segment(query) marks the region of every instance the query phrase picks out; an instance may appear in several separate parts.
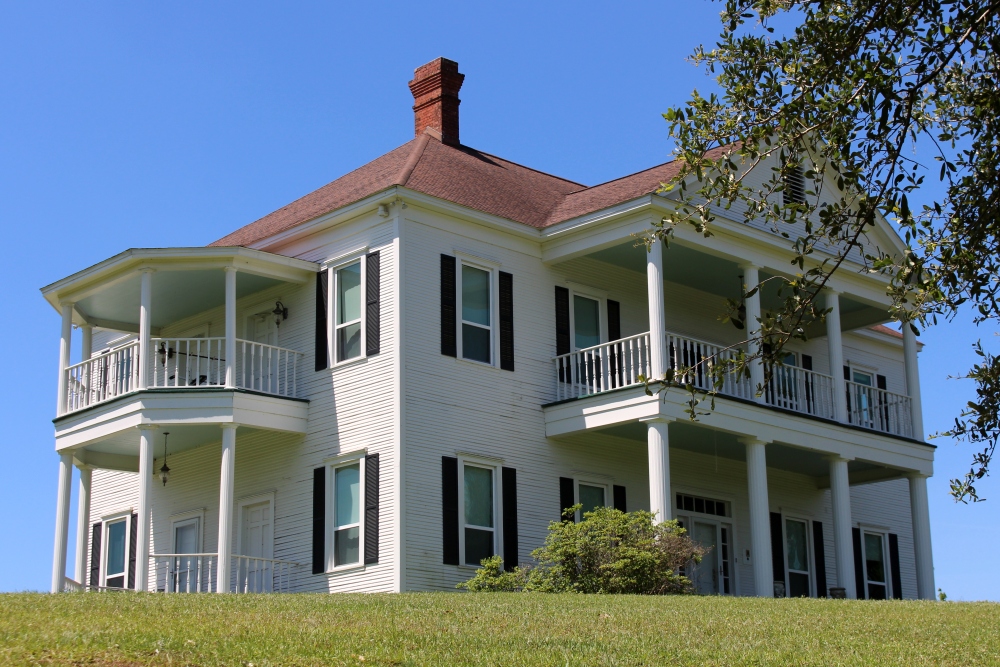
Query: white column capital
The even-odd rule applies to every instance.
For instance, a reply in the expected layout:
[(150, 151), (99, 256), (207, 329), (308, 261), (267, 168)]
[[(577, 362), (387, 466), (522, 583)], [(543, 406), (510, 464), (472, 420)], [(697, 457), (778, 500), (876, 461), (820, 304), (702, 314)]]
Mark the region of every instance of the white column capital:
[(638, 420), (639, 422), (648, 424), (653, 423), (659, 423), (668, 424), (677, 420), (672, 417), (660, 415), (655, 416), (639, 418)]
[(738, 438), (738, 440), (741, 444), (748, 445), (753, 445), (757, 444), (764, 445), (771, 444), (772, 440), (766, 440), (762, 439), (752, 436), (743, 436)]
[(850, 462), (856, 459), (853, 457), (846, 456), (839, 454), (832, 454), (825, 457), (826, 460), (831, 463), (838, 462)]
[(160, 428), (160, 424), (148, 423), (142, 423), (134, 427), (139, 431), (148, 430), (155, 430)]
[(152, 267), (146, 266), (142, 267), (141, 266), (138, 270), (139, 273), (146, 273), (150, 274), (156, 272), (156, 269)]
[(71, 301), (67, 300), (67, 301), (59, 301), (60, 308), (65, 309), (73, 309), (77, 303), (75, 301)]
[(751, 261), (747, 261), (739, 264), (739, 268), (744, 271), (752, 270), (755, 271), (759, 271), (762, 267), (758, 264)]
[(234, 423), (223, 423), (219, 426), (224, 430), (230, 429), (234, 430), (238, 428), (240, 424)]
[(223, 270), (228, 273), (229, 272), (234, 272), (234, 273), (238, 271), (238, 269), (236, 266), (228, 265), (224, 267), (223, 266)]

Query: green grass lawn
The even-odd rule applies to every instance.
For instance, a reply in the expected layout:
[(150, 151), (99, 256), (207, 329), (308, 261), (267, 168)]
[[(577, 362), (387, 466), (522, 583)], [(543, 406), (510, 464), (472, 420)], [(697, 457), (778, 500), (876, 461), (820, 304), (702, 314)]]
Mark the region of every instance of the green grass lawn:
[(521, 594), (277, 595), (75, 594), (0, 594), (0, 665), (254, 665), (560, 665), (1000, 665), (1000, 605), (985, 603), (861, 602), (801, 599), (793, 600)]

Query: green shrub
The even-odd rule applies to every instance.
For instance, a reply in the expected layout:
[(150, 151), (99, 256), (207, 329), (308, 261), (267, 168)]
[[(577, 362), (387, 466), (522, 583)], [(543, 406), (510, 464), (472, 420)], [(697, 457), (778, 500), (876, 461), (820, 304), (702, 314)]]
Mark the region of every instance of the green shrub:
[(689, 593), (693, 591), (691, 581), (680, 573), (681, 568), (700, 561), (705, 551), (688, 537), (675, 520), (656, 524), (652, 513), (645, 511), (626, 513), (610, 508), (598, 508), (585, 514), (581, 522), (564, 521), (550, 523), (544, 545), (532, 552), (533, 564), (516, 567), (509, 571), (502, 571), (502, 559), (498, 556), (483, 560), (481, 569), (468, 581), (458, 586), (473, 591), (519, 591), (601, 593), (625, 593), (655, 595)]

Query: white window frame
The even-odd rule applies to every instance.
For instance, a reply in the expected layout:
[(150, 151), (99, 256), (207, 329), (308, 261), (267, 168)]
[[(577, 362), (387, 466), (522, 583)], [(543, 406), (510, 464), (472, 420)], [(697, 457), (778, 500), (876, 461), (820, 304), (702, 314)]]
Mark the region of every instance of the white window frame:
[[(811, 527), (812, 519), (793, 514), (782, 514), (782, 546), (784, 565), (784, 572), (786, 596), (790, 596), (790, 573), (808, 574), (809, 580), (809, 597), (816, 597), (816, 579), (814, 549)], [(805, 572), (798, 570), (792, 571), (789, 566), (788, 551), (787, 528), (786, 523), (790, 520), (805, 524), (806, 550), (806, 562), (812, 569)]]
[[(325, 534), (326, 572), (331, 573), (365, 568), (364, 550), (366, 531), (365, 519), (366, 475), (365, 469), (367, 450), (359, 450), (326, 460), (326, 519), (324, 529)], [(335, 471), (340, 468), (356, 464), (359, 464), (359, 522), (355, 524), (347, 524), (341, 526), (335, 525), (336, 507)], [(359, 529), (359, 557), (357, 562), (338, 565), (335, 564), (335, 532), (340, 529), (349, 528), (357, 525)]]
[(171, 548), (171, 553), (178, 553), (176, 541), (175, 528), (180, 525), (194, 520), (198, 520), (197, 541), (197, 545), (195, 553), (201, 553), (204, 547), (205, 511), (204, 507), (199, 509), (193, 510), (175, 514), (169, 517), (170, 526)]
[(880, 527), (860, 525), (857, 525), (861, 533), (861, 551), (865, 590), (858, 596), (864, 599), (870, 599), (868, 593), (869, 581), (867, 563), (867, 546), (865, 540), (865, 534), (877, 535), (881, 539), (884, 576), (884, 582), (870, 581), (877, 585), (884, 585), (886, 592), (885, 600), (891, 600), (893, 595), (892, 581), (892, 564), (890, 560), (888, 545), (888, 531)]
[(120, 576), (124, 578), (122, 589), (128, 589), (128, 580), (129, 558), (131, 544), (131, 517), (133, 510), (129, 509), (107, 515), (102, 517), (102, 524), (100, 576), (100, 587), (107, 587), (107, 565), (109, 537), (108, 525), (124, 520), (126, 528), (125, 533), (124, 560), (124, 568), (123, 573), (110, 575), (114, 577)]
[(569, 283), (569, 309), (571, 350), (587, 349), (576, 347), (575, 297), (578, 296), (598, 302), (599, 344), (610, 342), (608, 338), (607, 307), (607, 294), (602, 291), (575, 284)]
[[(591, 478), (582, 477), (584, 478), (574, 478), (574, 504), (580, 504), (580, 485), (582, 484), (593, 487), (601, 487), (604, 491), (605, 507), (613, 507), (612, 485), (605, 481), (598, 481)], [(583, 510), (582, 508), (576, 512), (576, 519), (578, 522), (583, 520)]]
[[(490, 459), (458, 455), (458, 500), (459, 522), (459, 561), (461, 567), (477, 569), (481, 566), (477, 563), (473, 565), (465, 563), (465, 530), (467, 525), (465, 521), (464, 488), (464, 477), (466, 465), (490, 470), (492, 474), (493, 494), (493, 522), (494, 546), (493, 555), (503, 555), (503, 547), (502, 523), (503, 519), (500, 478), (501, 462)], [(472, 528), (487, 531), (487, 527), (468, 524)]]
[[(366, 341), (367, 337), (366, 306), (367, 265), (366, 256), (369, 250), (366, 248), (338, 258), (326, 265), (327, 277), (327, 331), (328, 367), (333, 368), (363, 361), (367, 358), (367, 350)], [(355, 263), (360, 263), (360, 287), (361, 291), (360, 318), (340, 325), (336, 324), (337, 314), (337, 296), (338, 292), (337, 277), (337, 272)], [(337, 330), (360, 321), (361, 353), (356, 357), (339, 361), (337, 355), (337, 344), (336, 336)]]
[[(457, 351), (457, 358), (462, 361), (472, 363), (481, 366), (499, 368), (499, 336), (497, 335), (499, 314), (499, 265), (490, 263), (480, 258), (464, 256), (457, 253), (456, 290), (456, 317), (457, 329), (456, 333)], [(486, 327), (478, 323), (465, 321), (462, 316), (463, 310), (462, 266), (466, 266), (487, 272), (489, 276), (490, 302), (489, 308), (490, 316), (490, 326)], [(490, 363), (464, 357), (463, 342), (463, 327), (466, 323), (472, 326), (487, 329), (490, 333)]]

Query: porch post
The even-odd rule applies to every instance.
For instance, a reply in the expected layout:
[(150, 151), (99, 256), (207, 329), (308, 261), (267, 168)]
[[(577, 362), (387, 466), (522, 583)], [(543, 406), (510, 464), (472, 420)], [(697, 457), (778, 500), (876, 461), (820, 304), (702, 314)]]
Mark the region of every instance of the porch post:
[(137, 515), (138, 519), (136, 554), (136, 571), (135, 578), (137, 591), (148, 591), (148, 577), (150, 542), (151, 489), (153, 482), (154, 441), (155, 425), (143, 425), (140, 429), (139, 464), (139, 491)]
[(236, 268), (227, 266), (225, 270), (225, 365), (226, 371), (225, 386), (230, 389), (236, 386), (235, 368), (236, 352)]
[(63, 591), (65, 586), (64, 582), (67, 556), (67, 547), (72, 474), (72, 453), (66, 451), (60, 455), (57, 498), (51, 589), (51, 593), (58, 593)]
[(825, 299), (825, 307), (831, 309), (826, 316), (830, 371), (833, 383), (833, 402), (835, 418), (842, 423), (848, 422), (847, 388), (843, 373), (844, 360), (843, 353), (839, 301), (839, 292), (827, 289)]
[(234, 472), (236, 437), (237, 424), (222, 424), (222, 453), (220, 483), (219, 525), (218, 542), (218, 558), (216, 592), (221, 593), (229, 592), (231, 566), (234, 481)]
[(79, 472), (78, 497), (78, 508), (75, 563), (75, 580), (82, 585), (86, 585), (87, 567), (87, 551), (89, 532), (89, 524), (92, 470), (89, 465), (77, 465)]
[(145, 268), (140, 271), (140, 303), (139, 336), (140, 345), (139, 350), (139, 361), (138, 388), (142, 390), (149, 387), (149, 372), (151, 368), (153, 355), (151, 348), (151, 283), (153, 269)]
[(659, 417), (646, 420), (647, 426), (648, 460), (649, 480), (650, 511), (655, 515), (655, 522), (661, 522), (668, 521), (673, 517), (672, 510), (670, 479), (669, 448), (669, 428), (670, 419)]
[(647, 277), (648, 307), (650, 334), (650, 378), (659, 379), (665, 376), (668, 365), (668, 357), (666, 339), (666, 326), (663, 275), (663, 261), (662, 244), (653, 243), (647, 255)]
[[(746, 328), (749, 340), (748, 351), (752, 358), (750, 362), (750, 374), (754, 400), (759, 403), (763, 403), (765, 399), (763, 388), (765, 377), (763, 360), (761, 356), (763, 347), (762, 341), (759, 336), (760, 326), (758, 319), (761, 317), (760, 290), (745, 299), (746, 317)], [(758, 286), (759, 282), (759, 276), (758, 267), (751, 264), (742, 265), (744, 273), (744, 290), (748, 291)]]
[(81, 333), (80, 340), (80, 361), (85, 361), (90, 358), (94, 351), (94, 328), (88, 324), (86, 324), (79, 328)]
[(916, 564), (918, 595), (919, 599), (930, 600), (935, 600), (935, 586), (928, 500), (926, 481), (926, 476), (912, 473), (909, 477), (909, 485), (911, 509), (911, 516)]
[(742, 440), (746, 448), (747, 472), (749, 499), (751, 538), (751, 557), (753, 565), (755, 595), (759, 597), (774, 597), (774, 581), (771, 554), (770, 518), (767, 479), (765, 442), (754, 438), (746, 438)]
[(918, 362), (918, 347), (916, 337), (909, 324), (904, 322), (902, 326), (904, 349), (905, 374), (907, 394), (910, 398), (911, 405), (912, 437), (920, 440), (924, 440), (921, 397)]
[(72, 333), (72, 320), (74, 303), (62, 303), (61, 308), (62, 317), (59, 359), (59, 378), (57, 387), (57, 416), (64, 414), (67, 408), (68, 382), (66, 370), (70, 364)]
[(837, 585), (845, 589), (847, 599), (856, 599), (858, 595), (855, 583), (854, 560), (848, 467), (848, 460), (840, 457), (831, 457), (830, 462), (830, 486), (832, 503)]

